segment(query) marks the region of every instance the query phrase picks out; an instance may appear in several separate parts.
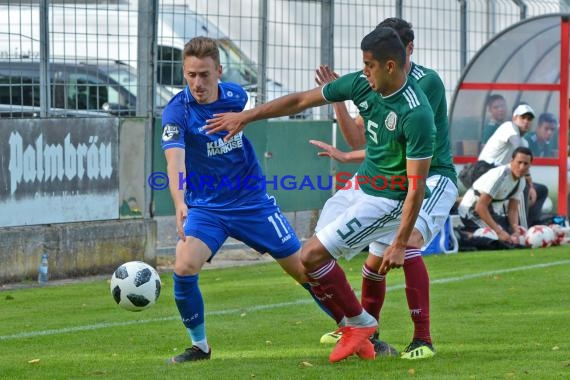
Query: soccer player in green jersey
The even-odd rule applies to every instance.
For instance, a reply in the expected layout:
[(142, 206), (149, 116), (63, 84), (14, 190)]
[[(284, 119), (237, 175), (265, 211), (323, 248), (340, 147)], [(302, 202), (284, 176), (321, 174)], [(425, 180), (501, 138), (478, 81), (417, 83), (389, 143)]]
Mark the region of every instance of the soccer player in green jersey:
[(406, 59), (405, 48), (394, 29), (380, 26), (363, 38), (361, 44), (364, 66), (363, 70), (346, 75), (319, 88), (282, 97), (247, 111), (214, 115), (207, 125), (210, 133), (227, 130), (229, 139), (244, 128), (247, 123), (257, 120), (295, 114), (307, 108), (350, 99), (359, 106), (365, 123), (366, 155), (359, 169), (358, 183), (338, 191), (325, 204), (317, 225), (316, 234), (302, 246), (301, 258), (314, 293), (328, 309), (340, 311), (345, 317), (341, 337), (329, 357), (330, 362), (339, 361), (353, 354), (366, 358), (374, 357), (374, 348), (368, 338), (377, 330), (377, 320), (362, 308), (336, 259), (342, 257), (351, 258), (372, 242), (380, 239), (391, 242), (384, 252), (381, 270), (386, 271), (404, 264), (405, 251), (414, 225), (426, 240), (429, 235), (429, 228), (426, 222), (415, 223), (427, 190), (425, 184), (432, 158), (435, 135), (434, 117), (428, 100), (415, 81), (409, 79), (404, 67)]
[[(409, 77), (416, 81), (427, 97), (434, 114), (434, 120), (436, 128), (436, 140), (428, 178), (426, 184), (432, 194), (431, 198), (425, 199), (417, 221), (423, 220), (430, 228), (430, 239), (435, 237), (442, 229), (458, 194), (456, 173), (451, 157), (445, 88), (442, 81), (435, 71), (411, 62), (414, 36), (411, 24), (399, 18), (389, 18), (378, 24), (396, 29), (406, 48), (406, 71)], [(415, 327), (412, 341), (401, 355), (404, 359), (420, 359), (430, 357), (436, 354), (431, 341), (429, 309), (429, 276), (418, 247), (426, 246), (429, 241), (424, 239), (418, 229), (413, 230), (403, 265), (406, 283), (406, 294), (411, 317)], [(361, 301), (364, 308), (378, 320), (386, 293), (386, 275), (378, 274), (382, 261), (382, 253), (389, 242), (381, 239), (369, 246), (370, 253), (362, 269), (362, 290)], [(344, 103), (334, 103), (334, 107), (340, 129), (348, 143), (354, 148), (360, 148), (364, 142), (361, 137), (363, 128), (362, 118), (352, 119)], [(321, 141), (311, 142), (325, 151), (320, 154), (345, 162), (361, 162), (365, 155), (364, 150), (345, 153)], [(326, 67), (322, 67), (317, 71), (316, 82), (322, 84), (335, 79), (336, 74)], [(377, 355), (394, 355), (390, 346), (376, 337), (373, 341)], [(340, 334), (336, 331), (324, 335), (321, 339), (322, 343), (335, 342)], [(335, 315), (338, 323), (339, 316)]]

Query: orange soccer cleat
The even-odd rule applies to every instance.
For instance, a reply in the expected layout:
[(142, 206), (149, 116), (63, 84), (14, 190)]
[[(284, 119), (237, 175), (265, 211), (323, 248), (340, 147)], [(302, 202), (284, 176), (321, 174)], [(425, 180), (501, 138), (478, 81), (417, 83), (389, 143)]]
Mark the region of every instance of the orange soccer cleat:
[(363, 347), (366, 342), (371, 345), (373, 350), (373, 345), (369, 342), (369, 338), (376, 330), (376, 326), (368, 327), (345, 326), (341, 328), (342, 332), (342, 336), (329, 356), (329, 362), (334, 363), (340, 361), (358, 352), (362, 348), (361, 354), (366, 355), (368, 359), (369, 355), (370, 357), (369, 347)]

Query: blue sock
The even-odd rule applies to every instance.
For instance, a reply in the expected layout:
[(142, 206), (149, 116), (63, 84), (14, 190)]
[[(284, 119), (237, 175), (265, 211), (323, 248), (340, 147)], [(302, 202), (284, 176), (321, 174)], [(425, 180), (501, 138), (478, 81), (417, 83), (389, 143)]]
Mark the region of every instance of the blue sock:
[(333, 319), (335, 319), (333, 314), (322, 304), (320, 300), (316, 297), (311, 289), (310, 285), (307, 283), (303, 283), (302, 285), (310, 294), (319, 307), (330, 317)]
[(180, 276), (175, 273), (173, 274), (174, 284), (174, 293), (175, 301), (183, 323), (188, 330), (190, 336), (193, 342), (203, 341), (206, 337), (204, 319), (204, 304), (202, 295), (198, 285), (198, 275), (184, 276)]

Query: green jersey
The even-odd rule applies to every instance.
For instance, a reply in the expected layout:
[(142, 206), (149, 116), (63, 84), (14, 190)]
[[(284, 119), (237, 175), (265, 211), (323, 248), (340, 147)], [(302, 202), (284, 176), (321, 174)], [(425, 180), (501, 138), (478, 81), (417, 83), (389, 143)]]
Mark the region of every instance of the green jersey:
[(407, 181), (406, 164), (407, 159), (427, 159), (432, 157), (435, 137), (434, 115), (427, 98), (415, 81), (408, 79), (403, 87), (391, 95), (384, 97), (372, 89), (361, 71), (345, 75), (323, 87), (323, 95), (328, 102), (352, 100), (357, 107), (365, 123), (366, 145), (366, 156), (357, 173), (362, 179), (360, 187), (366, 194), (398, 200), (405, 199), (408, 187), (414, 185), (414, 178)]
[(429, 175), (438, 174), (450, 178), (457, 187), (457, 176), (455, 168), (453, 164), (450, 145), (446, 98), (444, 85), (436, 71), (416, 64), (412, 62), (409, 77), (413, 78), (418, 82), (419, 86), (426, 95), (434, 114), (434, 121), (436, 128), (436, 135), (434, 149), (434, 154), (431, 163)]

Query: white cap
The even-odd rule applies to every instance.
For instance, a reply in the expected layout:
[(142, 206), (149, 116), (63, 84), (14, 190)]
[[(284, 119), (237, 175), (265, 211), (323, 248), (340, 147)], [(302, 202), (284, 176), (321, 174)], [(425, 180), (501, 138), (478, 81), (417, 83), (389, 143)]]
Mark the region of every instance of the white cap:
[(529, 105), (525, 104), (521, 104), (517, 106), (513, 112), (513, 117), (516, 116), (521, 116), (525, 114), (531, 114), (533, 118), (535, 117), (535, 113), (534, 111)]

